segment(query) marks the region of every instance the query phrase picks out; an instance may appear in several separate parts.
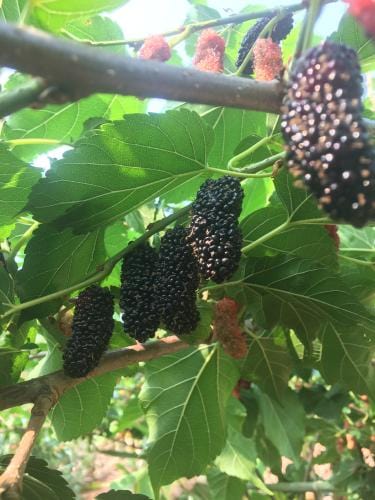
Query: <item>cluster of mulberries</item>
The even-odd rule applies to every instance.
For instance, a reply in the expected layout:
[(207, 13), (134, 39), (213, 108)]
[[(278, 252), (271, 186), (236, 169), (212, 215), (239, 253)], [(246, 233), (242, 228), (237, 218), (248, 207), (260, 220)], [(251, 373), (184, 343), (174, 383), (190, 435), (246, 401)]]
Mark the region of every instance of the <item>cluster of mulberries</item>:
[(282, 55), (280, 45), (274, 42), (269, 38), (261, 38), (256, 41), (254, 45), (253, 57), (254, 71), (255, 78), (258, 80), (272, 80), (279, 76), (283, 67)]
[(163, 36), (157, 35), (146, 38), (143, 44), (138, 53), (139, 58), (146, 60), (154, 60), (164, 62), (170, 59), (171, 55), (171, 51), (170, 47), (168, 43)]
[(77, 298), (72, 326), (72, 334), (67, 343), (63, 356), (63, 366), (65, 374), (71, 377), (78, 378), (86, 375), (97, 366), (102, 355), (108, 347), (109, 341), (113, 331), (114, 325), (113, 315), (114, 311), (114, 304), (112, 295), (107, 288), (102, 288), (96, 285), (92, 285), (80, 293)]
[[(236, 67), (239, 68), (244, 61), (247, 55), (255, 43), (262, 31), (271, 20), (273, 16), (269, 15), (262, 18), (255, 23), (248, 31), (245, 35), (241, 43), (236, 63)], [(281, 19), (274, 27), (271, 34), (270, 33), (271, 40), (277, 44), (281, 42), (289, 34), (293, 27), (293, 15), (290, 13)], [(250, 60), (243, 72), (244, 75), (251, 75), (254, 69), (252, 60)]]
[(202, 31), (197, 42), (195, 54), (193, 61), (194, 66), (199, 70), (219, 73), (223, 71), (224, 67), (225, 40), (212, 29), (207, 29)]
[(217, 180), (208, 179), (201, 187), (192, 206), (192, 217), (188, 239), (198, 262), (200, 274), (206, 279), (211, 279), (217, 283), (221, 283), (231, 277), (237, 268), (241, 257), (242, 235), (239, 227), (238, 220), (242, 207), (243, 193), (240, 182), (231, 176), (224, 176)]
[(333, 219), (347, 222), (357, 227), (362, 227), (375, 214), (375, 156), (363, 121), (361, 100), (362, 84), (360, 69), (355, 51), (343, 45), (330, 42), (326, 42), (312, 49), (298, 61), (292, 73), (283, 105), (282, 130), (287, 146), (287, 164), (292, 173), (300, 178), (318, 200), (320, 205)]
[(349, 11), (363, 26), (369, 36), (375, 38), (375, 0), (346, 0), (350, 5)]
[(247, 342), (246, 337), (238, 323), (238, 304), (233, 300), (226, 297), (217, 302), (215, 308), (213, 326), (213, 337), (220, 342), (226, 352), (233, 358), (240, 359), (246, 356), (247, 352)]
[(178, 335), (189, 333), (196, 328), (199, 321), (199, 313), (196, 306), (196, 293), (199, 283), (198, 267), (190, 246), (187, 242), (187, 230), (179, 225), (174, 228), (167, 231), (161, 240), (158, 269), (155, 291), (162, 320), (167, 328)]
[(125, 332), (126, 332), (140, 342), (145, 342), (148, 338), (153, 337), (159, 325), (160, 318), (158, 306), (157, 306), (153, 289), (155, 285), (158, 256), (157, 251), (147, 243), (142, 246), (138, 247), (125, 256), (122, 264), (121, 279), (120, 307), (123, 312), (122, 319)]

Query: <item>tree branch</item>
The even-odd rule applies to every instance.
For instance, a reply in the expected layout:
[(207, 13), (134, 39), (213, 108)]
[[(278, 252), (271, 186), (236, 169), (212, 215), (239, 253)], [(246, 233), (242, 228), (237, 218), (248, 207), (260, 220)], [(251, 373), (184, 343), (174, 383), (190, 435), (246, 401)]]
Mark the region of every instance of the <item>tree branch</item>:
[(122, 349), (106, 353), (102, 358), (100, 364), (84, 378), (71, 378), (65, 375), (62, 370), (24, 382), (5, 387), (0, 387), (0, 411), (17, 406), (30, 403), (36, 403), (41, 395), (53, 401), (53, 405), (60, 398), (63, 393), (75, 386), (91, 378), (126, 367), (133, 364), (146, 361), (179, 351), (189, 346), (187, 344), (174, 335), (163, 339), (145, 344), (138, 344)]
[(26, 430), (21, 440), (16, 452), (4, 472), (0, 477), (0, 494), (1, 498), (10, 499), (21, 499), (23, 477), (33, 446), (44, 423), (50, 409), (56, 403), (51, 394), (45, 394), (41, 393), (36, 400), (33, 408), (31, 412), (31, 416)]
[(25, 302), (11, 306), (0, 318), (4, 318), (12, 315), (15, 313), (42, 303), (57, 299), (102, 280), (111, 273), (116, 264), (126, 255), (153, 235), (161, 231), (169, 225), (184, 215), (188, 213), (190, 209), (190, 205), (187, 206), (177, 211), (170, 215), (151, 224), (149, 229), (141, 236), (129, 244), (123, 249), (103, 263), (98, 270), (83, 281), (77, 283), (69, 287), (47, 295)]
[[(296, 12), (300, 10), (306, 9), (306, 2), (299, 2), (282, 8), (267, 9), (260, 11), (248, 13), (230, 15), (230, 16), (204, 21), (195, 22), (180, 26), (176, 28), (162, 33), (157, 34), (164, 37), (169, 37), (174, 35), (178, 35), (187, 32), (190, 34), (212, 27), (224, 26), (230, 24), (234, 25), (244, 23), (244, 22), (269, 16), (273, 17), (281, 12), (285, 14), (289, 12)], [(147, 37), (142, 37), (126, 40), (114, 40), (94, 41), (87, 39), (80, 39), (64, 29), (60, 31), (65, 35), (73, 40), (93, 46), (105, 46), (103, 47), (122, 45), (138, 46), (144, 42)], [(338, 0), (326, 0), (326, 3), (331, 3)]]
[[(178, 101), (232, 107), (279, 113), (282, 96), (282, 85), (278, 82), (265, 82), (199, 71), (193, 68), (181, 68), (158, 62), (141, 60), (108, 53), (98, 48), (90, 47), (51, 36), (38, 30), (0, 23), (0, 64), (27, 73), (44, 78), (53, 85), (57, 86), (71, 98), (76, 99), (100, 92), (145, 97), (155, 97)], [(10, 108), (4, 95), (0, 113), (0, 117), (9, 114)]]

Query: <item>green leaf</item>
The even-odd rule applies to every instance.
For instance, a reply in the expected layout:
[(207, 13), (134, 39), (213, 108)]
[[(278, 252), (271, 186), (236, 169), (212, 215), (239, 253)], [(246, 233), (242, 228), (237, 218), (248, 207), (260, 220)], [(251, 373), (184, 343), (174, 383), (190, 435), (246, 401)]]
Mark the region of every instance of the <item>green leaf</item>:
[(34, 0), (32, 13), (34, 14), (40, 25), (50, 31), (58, 31), (62, 27), (72, 20), (82, 17), (92, 16), (103, 11), (109, 11), (127, 3), (128, 0), (106, 0), (104, 3), (103, 0)]
[[(256, 247), (255, 254), (277, 254), (294, 255), (304, 258), (317, 260), (322, 264), (334, 267), (337, 265), (337, 252), (333, 241), (324, 227), (317, 225), (303, 224), (303, 220), (298, 220), (298, 224), (293, 222), (280, 233), (272, 237)], [(250, 244), (280, 226), (286, 221), (288, 216), (283, 206), (277, 205), (263, 208), (254, 212), (241, 222), (241, 226), (245, 245)]]
[(208, 470), (207, 479), (211, 495), (213, 499), (222, 500), (242, 500), (242, 499), (246, 492), (246, 484), (242, 481), (236, 477), (229, 476), (223, 473), (219, 470), (213, 467)]
[[(57, 291), (68, 287), (80, 282), (89, 275), (96, 271), (98, 264), (103, 262), (105, 254), (102, 229), (94, 232), (82, 235), (73, 235), (70, 230), (60, 231), (48, 225), (42, 225), (36, 231), (26, 247), (24, 264), (22, 269), (17, 275), (16, 280), (21, 302), (25, 302)], [(62, 298), (35, 306), (24, 311), (23, 319), (31, 319), (37, 317), (43, 317), (58, 311)]]
[(0, 7), (0, 19), (2, 22), (17, 23), (22, 17), (25, 8), (27, 8), (28, 0), (2, 0)]
[(209, 156), (209, 164), (217, 168), (227, 168), (228, 161), (234, 156), (236, 148), (243, 139), (251, 135), (256, 136), (258, 140), (266, 135), (267, 131), (266, 124), (266, 114), (258, 112), (227, 108), (214, 108), (203, 116), (204, 121), (212, 127), (215, 133), (215, 139), (214, 144)]
[(361, 67), (364, 72), (375, 70), (375, 44), (365, 33), (362, 26), (350, 15), (346, 13), (341, 20), (338, 29), (330, 38), (330, 40), (347, 45), (353, 48), (358, 54)]
[(304, 436), (305, 426), (305, 414), (303, 408), (296, 395), (290, 390), (284, 393), (281, 399), (282, 404), (272, 398), (267, 394), (254, 387), (254, 391), (259, 405), (261, 420), (267, 437), (276, 447), (281, 454), (297, 462), (298, 462)]
[[(345, 326), (364, 324), (375, 325), (375, 321), (353, 295), (352, 291), (345, 285), (338, 275), (314, 261), (304, 260), (298, 258), (277, 256), (261, 258), (252, 257), (248, 259), (242, 274), (241, 288), (236, 275), (233, 279), (234, 295), (245, 293), (248, 304), (254, 315), (255, 321), (267, 328), (271, 328), (279, 324), (295, 330), (301, 340), (308, 346), (316, 334), (318, 328), (327, 323), (332, 322)], [(229, 292), (232, 284), (228, 282), (226, 286)]]
[(131, 492), (128, 490), (111, 490), (107, 492), (99, 494), (96, 498), (96, 499), (101, 500), (101, 499), (108, 500), (151, 500), (147, 496), (140, 494), (135, 494)]
[(28, 353), (25, 351), (16, 350), (7, 348), (0, 348), (0, 386), (5, 386), (10, 385), (17, 382), (28, 360)]
[(33, 185), (37, 182), (40, 177), (40, 172), (36, 169), (19, 160), (10, 152), (6, 149), (4, 145), (0, 145), (0, 226), (8, 225), (13, 222), (14, 218), (23, 210), (28, 198), (29, 193)]
[(329, 324), (323, 328), (320, 335), (323, 347), (320, 365), (320, 369), (323, 376), (328, 383), (335, 383), (339, 382), (353, 390), (359, 393), (368, 393), (375, 397), (375, 369), (373, 361), (375, 354), (375, 346), (374, 329), (356, 328), (339, 328), (333, 324)]
[(252, 178), (244, 180), (241, 184), (244, 191), (244, 197), (240, 219), (244, 220), (249, 214), (259, 209), (264, 207), (267, 203), (270, 195), (274, 189), (274, 184), (270, 178), (265, 178), (251, 179)]
[(0, 313), (3, 313), (7, 309), (6, 304), (12, 304), (14, 301), (14, 283), (13, 279), (5, 269), (3, 266), (0, 266)]
[[(97, 16), (86, 18), (75, 19), (68, 23), (64, 28), (63, 34), (69, 38), (67, 39), (74, 38), (84, 42), (90, 41), (93, 42), (101, 42), (119, 40), (123, 40), (124, 38), (123, 33), (119, 25), (111, 19), (107, 17)], [(108, 51), (122, 54), (126, 54), (125, 45), (117, 45), (102, 46), (102, 49)]]
[(195, 177), (201, 176), (204, 170), (209, 149), (212, 142), (212, 131), (200, 118), (196, 113), (183, 109), (162, 114), (140, 115), (127, 115), (124, 120), (103, 125), (100, 130), (93, 130), (77, 144), (75, 149), (65, 154), (64, 159), (56, 162), (32, 192), (29, 205), (38, 220), (46, 222), (54, 221), (60, 227), (72, 227), (79, 232), (88, 231), (112, 222), (150, 200), (181, 186)]
[(47, 352), (46, 354), (31, 371), (29, 375), (30, 379), (45, 375), (61, 369), (62, 365), (62, 349), (60, 344), (50, 335), (45, 331), (43, 331), (43, 336), (46, 342), (47, 346)]
[(182, 476), (190, 477), (202, 473), (209, 462), (215, 458), (224, 446), (226, 434), (226, 406), (230, 393), (238, 378), (238, 371), (232, 359), (225, 355), (218, 344), (190, 349), (152, 361), (146, 365), (146, 382), (140, 395), (141, 400), (149, 427), (151, 446), (148, 457), (149, 471), (154, 490), (158, 490), (162, 485), (167, 484)]
[(277, 399), (279, 394), (286, 390), (293, 363), (286, 346), (276, 344), (272, 337), (258, 337), (254, 335), (250, 340), (248, 353), (241, 370), (241, 376), (255, 382), (273, 397)]
[(220, 455), (215, 459), (215, 465), (223, 472), (230, 476), (233, 476), (243, 480), (250, 481), (251, 484), (266, 494), (273, 494), (265, 485), (256, 472), (256, 466), (257, 452), (253, 440), (245, 438), (243, 434), (230, 426), (228, 428), (228, 437), (224, 448)]
[(2, 133), (4, 140), (41, 139), (40, 144), (17, 145), (14, 149), (14, 154), (25, 161), (29, 161), (39, 154), (47, 152), (60, 146), (66, 144), (71, 145), (80, 137), (84, 130), (84, 124), (89, 118), (96, 117), (105, 117), (108, 112), (108, 108), (109, 96), (104, 100), (98, 94), (87, 98), (61, 105), (50, 105), (37, 110), (29, 108), (23, 109), (11, 115), (7, 120), (6, 124), (3, 128)]
[[(77, 497), (69, 487), (67, 482), (63, 477), (60, 471), (48, 468), (48, 464), (43, 460), (32, 456), (28, 461), (23, 480), (23, 488), (21, 500), (39, 500), (43, 498), (47, 500), (72, 500)], [(12, 457), (11, 455), (0, 457), (0, 470), (5, 468)]]
[(284, 167), (276, 177), (274, 182), (277, 196), (273, 197), (272, 201), (277, 203), (281, 202), (284, 206), (292, 220), (295, 221), (323, 218), (323, 214), (319, 209), (315, 200), (312, 195), (308, 193), (305, 189), (294, 187), (294, 180), (291, 174), (290, 175)]
[(50, 415), (51, 422), (57, 437), (61, 441), (68, 441), (90, 433), (96, 427), (100, 424), (106, 413), (111, 399), (116, 382), (117, 375), (114, 373), (109, 373), (98, 377), (91, 378), (66, 392), (52, 409)]

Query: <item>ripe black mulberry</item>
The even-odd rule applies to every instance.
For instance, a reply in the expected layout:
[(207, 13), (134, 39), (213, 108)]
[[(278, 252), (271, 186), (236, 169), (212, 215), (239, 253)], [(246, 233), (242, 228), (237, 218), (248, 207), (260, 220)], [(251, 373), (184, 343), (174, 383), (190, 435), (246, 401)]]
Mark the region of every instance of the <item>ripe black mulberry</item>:
[(220, 283), (230, 278), (237, 269), (241, 256), (242, 236), (238, 222), (244, 194), (239, 181), (231, 176), (224, 176), (217, 180), (208, 179), (201, 187), (192, 206), (192, 218), (188, 238), (199, 266), (199, 273), (205, 278)]
[(113, 297), (107, 288), (102, 288), (96, 285), (92, 285), (79, 294), (76, 302), (72, 328), (72, 334), (67, 343), (63, 356), (63, 365), (65, 374), (74, 378), (84, 377), (98, 365), (101, 357), (107, 348), (113, 331), (114, 325), (113, 315), (114, 311), (114, 306)]
[(160, 316), (153, 289), (155, 282), (158, 259), (158, 255), (155, 249), (147, 243), (142, 246), (137, 247), (124, 257), (122, 265), (121, 276), (121, 284), (120, 307), (123, 312), (122, 319), (125, 332), (133, 337), (140, 342), (144, 342), (149, 338), (154, 336), (160, 321)]
[[(268, 15), (258, 20), (248, 31), (245, 35), (241, 43), (236, 63), (236, 68), (240, 67), (262, 31), (271, 20), (274, 15)], [(293, 15), (290, 13), (284, 17), (275, 25), (271, 34), (272, 41), (278, 43), (284, 39), (289, 34), (293, 27)], [(242, 73), (245, 75), (251, 75), (253, 72), (253, 62), (251, 59)]]
[(362, 116), (362, 106), (361, 102), (362, 84), (360, 69), (355, 51), (343, 45), (330, 42), (326, 42), (312, 49), (298, 61), (292, 73), (283, 105), (282, 130), (287, 146), (287, 165), (291, 172), (303, 182), (318, 200), (321, 207), (335, 220), (349, 223), (356, 227), (361, 227), (375, 216), (375, 157)]
[(198, 266), (190, 246), (187, 241), (187, 229), (177, 225), (174, 229), (167, 231), (161, 240), (157, 280), (155, 290), (155, 295), (157, 296), (162, 318), (166, 328), (178, 335), (187, 334), (195, 329), (199, 321), (199, 313), (196, 306), (196, 293), (199, 283)]

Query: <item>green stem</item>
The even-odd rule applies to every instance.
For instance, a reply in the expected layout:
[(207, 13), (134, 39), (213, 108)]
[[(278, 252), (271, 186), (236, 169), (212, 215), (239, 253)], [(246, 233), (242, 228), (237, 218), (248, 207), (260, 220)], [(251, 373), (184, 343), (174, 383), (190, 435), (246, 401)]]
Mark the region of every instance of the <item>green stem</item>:
[(302, 52), (306, 51), (311, 45), (314, 29), (315, 24), (319, 16), (321, 9), (322, 4), (322, 0), (310, 0), (308, 10), (306, 16), (306, 24), (303, 35)]
[(263, 138), (244, 151), (233, 157), (232, 157), (228, 163), (228, 169), (231, 170), (236, 169), (235, 165), (246, 159), (249, 156), (256, 151), (261, 147), (269, 143), (273, 138), (272, 134), (271, 136), (267, 136)]
[(373, 253), (375, 252), (375, 248), (369, 248), (365, 249), (359, 248), (340, 248), (340, 252), (356, 252)]
[(238, 169), (238, 171), (248, 173), (256, 173), (261, 171), (271, 166), (277, 161), (282, 159), (285, 158), (285, 152), (281, 152), (263, 160), (244, 167)]
[(21, 248), (25, 245), (39, 225), (38, 221), (33, 223), (25, 232), (19, 239), (15, 245), (12, 248), (7, 258), (7, 262), (13, 261)]
[(94, 283), (101, 281), (107, 276), (109, 275), (117, 263), (119, 261), (127, 254), (142, 243), (146, 242), (148, 238), (162, 230), (170, 224), (175, 221), (183, 215), (187, 214), (190, 210), (190, 204), (167, 217), (152, 224), (149, 230), (144, 233), (143, 235), (106, 261), (101, 267), (101, 269), (84, 280), (71, 286), (53, 293), (19, 304), (13, 306), (2, 315), (2, 319), (15, 313), (43, 303), (57, 299), (70, 294), (75, 291), (86, 287)]
[(350, 262), (352, 262), (358, 265), (367, 266), (371, 266), (375, 268), (375, 262), (370, 261), (366, 261), (358, 259), (343, 255), (339, 254), (339, 256), (340, 258)]
[(61, 141), (59, 140), (54, 139), (36, 138), (24, 138), (20, 139), (14, 139), (6, 140), (5, 143), (6, 144), (13, 147), (27, 145), (62, 145)]
[(238, 177), (243, 179), (252, 178), (262, 178), (271, 177), (273, 173), (254, 174), (250, 174), (238, 171), (229, 170), (225, 170), (212, 167), (207, 167), (204, 169), (214, 173), (219, 173), (223, 175), (229, 175), (234, 177)]
[(335, 487), (331, 483), (327, 481), (323, 481), (317, 480), (319, 481), (294, 482), (295, 483), (281, 482), (273, 484), (266, 484), (267, 488), (273, 491), (285, 492), (294, 493), (301, 493), (309, 491), (316, 492), (324, 492), (335, 491)]
[(284, 223), (279, 226), (278, 226), (266, 234), (242, 248), (242, 253), (246, 254), (255, 248), (271, 238), (285, 230), (285, 229), (291, 225), (291, 222), (289, 218), (284, 222)]

